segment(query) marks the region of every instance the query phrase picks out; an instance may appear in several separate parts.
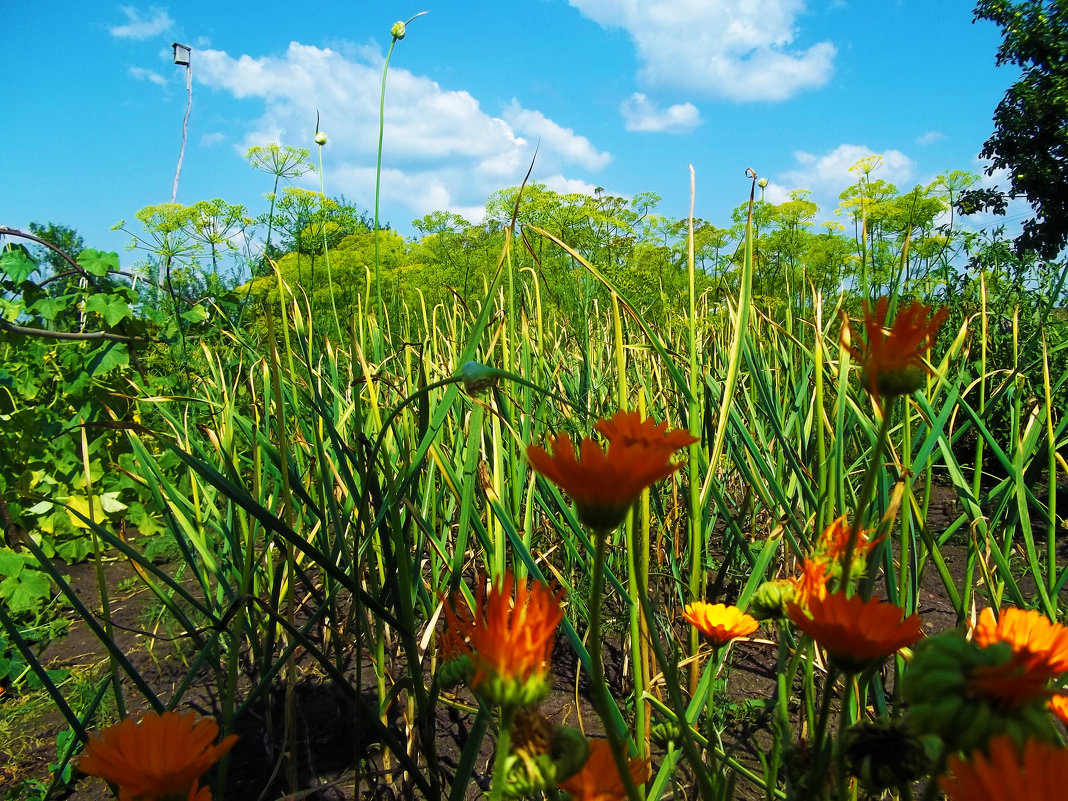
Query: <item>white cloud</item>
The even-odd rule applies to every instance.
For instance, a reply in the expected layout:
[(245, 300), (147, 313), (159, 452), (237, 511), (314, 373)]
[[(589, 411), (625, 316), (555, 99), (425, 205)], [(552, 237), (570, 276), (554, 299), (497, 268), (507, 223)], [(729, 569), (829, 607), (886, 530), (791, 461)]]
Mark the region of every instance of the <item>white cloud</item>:
[(660, 108), (644, 94), (636, 92), (619, 106), (624, 120), (626, 130), (641, 132), (685, 132), (695, 128), (701, 124), (700, 112), (692, 103), (685, 103), (672, 105), (665, 109)]
[(938, 131), (929, 131), (917, 137), (915, 141), (920, 145), (928, 145), (941, 140), (945, 139), (945, 133)]
[(154, 71), (138, 67), (131, 67), (128, 71), (129, 75), (134, 78), (140, 80), (147, 80), (159, 86), (166, 86), (167, 80), (161, 75)]
[(200, 146), (209, 148), (226, 141), (226, 135), (220, 132), (211, 132), (200, 136)]
[(880, 164), (872, 174), (872, 180), (882, 179), (897, 185), (900, 190), (905, 191), (910, 187), (903, 186), (912, 177), (913, 161), (901, 151), (892, 149), (877, 153), (865, 145), (842, 144), (822, 156), (798, 150), (794, 155), (798, 166), (779, 175), (778, 182), (794, 189), (807, 189), (820, 196), (833, 195), (836, 204), (840, 192), (857, 182), (858, 176), (850, 172), (850, 167), (865, 158), (874, 154), (881, 157)]
[(573, 193), (593, 196), (598, 188), (596, 185), (577, 179), (566, 178), (565, 176), (558, 174), (538, 180), (550, 190), (558, 193), (564, 195)]
[(159, 35), (172, 27), (173, 21), (165, 9), (150, 7), (147, 12), (147, 16), (143, 16), (141, 11), (132, 6), (123, 6), (119, 8), (126, 17), (126, 24), (110, 26), (109, 30), (112, 36), (119, 38), (144, 39)]
[(793, 46), (798, 33), (794, 19), (804, 11), (804, 0), (568, 0), (583, 15), (605, 27), (623, 27), (632, 37), (640, 63), (639, 80), (646, 85), (698, 92), (705, 95), (736, 100), (784, 100), (806, 89), (823, 86), (829, 80), (837, 50), (829, 40), (803, 48)]
[(790, 193), (793, 190), (781, 184), (769, 181), (763, 192), (762, 199), (773, 205), (780, 205), (791, 200)]
[(585, 136), (576, 135), (572, 129), (563, 127), (545, 117), (541, 112), (522, 108), (514, 98), (503, 114), (504, 119), (515, 128), (531, 137), (540, 139), (542, 144), (559, 153), (567, 160), (593, 170), (606, 166), (611, 160), (611, 156), (606, 152), (596, 150)]
[[(534, 180), (561, 173), (566, 165), (594, 171), (609, 163), (611, 155), (598, 149), (586, 138), (514, 100), (496, 117), (482, 109), (478, 101), (466, 91), (447, 90), (428, 78), (393, 66), (388, 75), (383, 154), (382, 205), (403, 208), (417, 217), (434, 210), (449, 210), (469, 216), (496, 188), (521, 182), (540, 139)], [(327, 193), (340, 193), (367, 208), (373, 206), (375, 165), (378, 141), (378, 107), (383, 56), (375, 46), (345, 46), (345, 52), (294, 43), (282, 55), (256, 58), (209, 49), (199, 50), (195, 80), (239, 98), (258, 98), (264, 102), (264, 113), (250, 124), (237, 148), (243, 153), (249, 146), (271, 142), (311, 148), (317, 110), (320, 115), (320, 127), (330, 138), (324, 155)]]

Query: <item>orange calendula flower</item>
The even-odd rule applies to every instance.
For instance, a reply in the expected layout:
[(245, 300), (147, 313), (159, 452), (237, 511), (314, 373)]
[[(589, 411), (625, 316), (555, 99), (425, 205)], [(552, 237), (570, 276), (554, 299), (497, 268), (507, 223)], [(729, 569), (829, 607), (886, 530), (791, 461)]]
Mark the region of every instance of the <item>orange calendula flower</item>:
[(724, 604), (710, 604), (703, 601), (685, 605), (683, 618), (699, 630), (716, 648), (725, 645), (733, 639), (751, 634), (759, 627), (758, 621), (735, 606), (728, 606)]
[(1040, 612), (1009, 607), (1002, 611), (999, 620), (995, 620), (992, 608), (984, 609), (972, 631), (973, 641), (983, 649), (997, 643), (1006, 643), (1012, 648), (1012, 659), (1007, 664), (979, 668), (974, 671), (969, 680), (969, 690), (999, 700), (1007, 708), (1018, 708), (1037, 698), (1050, 696), (1049, 682), (1068, 670), (1068, 628), (1050, 621)]
[(987, 755), (978, 750), (972, 752), (969, 760), (965, 761), (956, 756), (950, 756), (948, 760), (949, 775), (939, 778), (939, 784), (951, 801), (1044, 801), (1063, 798), (1068, 781), (1068, 750), (1036, 739), (1028, 739), (1021, 756), (1012, 738), (1000, 735), (990, 741)]
[(1058, 694), (1051, 697), (1048, 702), (1048, 708), (1061, 722), (1068, 726), (1068, 695)]
[(791, 621), (826, 650), (834, 663), (847, 672), (859, 672), (904, 647), (913, 645), (923, 636), (921, 619), (916, 614), (904, 618), (904, 610), (897, 606), (877, 599), (865, 600), (859, 596), (846, 597), (841, 591), (820, 598), (810, 597), (806, 608), (794, 602), (788, 603), (787, 610)]
[(453, 656), (466, 643), (472, 669), (469, 686), (489, 702), (504, 706), (528, 706), (542, 701), (550, 689), (547, 680), (556, 630), (562, 618), (561, 593), (540, 582), (516, 582), (510, 570), (501, 584), (492, 586), (487, 596), (484, 579), (480, 581), (473, 615), (460, 595), (443, 607), (448, 632), (447, 639)]
[[(840, 567), (846, 551), (851, 531), (851, 525), (845, 515), (841, 515), (830, 524), (822, 533), (813, 550), (812, 558), (817, 560), (826, 562), (832, 571)], [(869, 537), (870, 530), (863, 530), (858, 533), (857, 539), (854, 544), (853, 561), (863, 563), (868, 554), (881, 538), (873, 540)], [(854, 568), (861, 566), (855, 563)]]
[(198, 779), (231, 748), (238, 738), (232, 734), (213, 746), (219, 727), (211, 717), (197, 720), (194, 712), (182, 713), (146, 714), (138, 723), (129, 717), (103, 730), (101, 734), (90, 739), (79, 762), (79, 769), (86, 774), (96, 776), (120, 788), (119, 801), (161, 801), (165, 799), (179, 801), (211, 799), (209, 787), (197, 789)]
[[(590, 741), (589, 755), (582, 769), (577, 773), (559, 784), (559, 788), (570, 794), (573, 801), (618, 801), (626, 796), (625, 788), (609, 744), (607, 740), (599, 739)], [(627, 766), (636, 785), (643, 783), (648, 776), (648, 764), (645, 760), (630, 759)]]
[(996, 642), (1007, 642), (1012, 648), (1015, 655), (1014, 662), (1026, 668), (1028, 672), (1043, 675), (1047, 680), (1056, 678), (1068, 671), (1068, 627), (1052, 622), (1043, 614), (1035, 610), (1025, 610), (1009, 607), (1001, 611), (999, 620), (994, 619), (993, 609), (988, 608), (983, 610), (977, 623), (973, 629), (973, 639), (981, 648)]
[(527, 448), (527, 457), (533, 469), (561, 487), (576, 503), (580, 520), (595, 530), (607, 532), (620, 524), (634, 501), (645, 488), (677, 471), (683, 465), (670, 461), (674, 451), (699, 441), (684, 430), (669, 430), (666, 423), (657, 424), (648, 418), (642, 420), (637, 412), (619, 411), (610, 419), (600, 420), (595, 427), (609, 442), (607, 452), (591, 438), (584, 438), (580, 444), (578, 458), (570, 436), (563, 434), (548, 438), (551, 451), (535, 444)]
[(826, 585), (829, 578), (827, 562), (810, 558), (803, 561), (801, 574), (788, 580), (793, 590), (791, 599), (805, 609), (810, 598), (822, 599), (827, 595)]
[(906, 395), (922, 386), (924, 371), (930, 372), (923, 358), (949, 314), (948, 308), (939, 308), (932, 313), (932, 307), (915, 300), (899, 310), (887, 334), (888, 297), (880, 297), (877, 302), (874, 315), (865, 304), (865, 324), (867, 343), (859, 347), (851, 346), (852, 330), (848, 322), (843, 332), (843, 341), (850, 353), (862, 366), (862, 384), (874, 397)]

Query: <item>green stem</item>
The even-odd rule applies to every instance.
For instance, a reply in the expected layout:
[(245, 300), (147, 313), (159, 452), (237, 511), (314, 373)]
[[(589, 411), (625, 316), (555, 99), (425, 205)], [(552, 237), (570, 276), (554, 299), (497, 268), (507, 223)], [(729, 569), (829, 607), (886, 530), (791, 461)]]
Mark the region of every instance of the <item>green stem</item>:
[(832, 663), (828, 668), (827, 676), (825, 680), (819, 713), (813, 735), (811, 749), (812, 754), (808, 780), (808, 793), (810, 798), (817, 787), (822, 784), (822, 779), (825, 774), (827, 763), (827, 750), (825, 741), (834, 687), (838, 672)]
[(494, 764), (492, 780), (489, 797), (490, 801), (500, 801), (507, 783), (506, 768), (510, 745), (511, 736), (516, 710), (514, 706), (509, 705), (500, 707), (500, 720)]
[(624, 743), (614, 725), (609, 711), (613, 701), (603, 672), (602, 653), (601, 618), (604, 578), (604, 566), (607, 539), (609, 531), (599, 530), (594, 532), (596, 543), (592, 578), (589, 629), (591, 680), (594, 706), (604, 725), (608, 741), (629, 801), (641, 801), (641, 797), (629, 770), (627, 754), (624, 748)]
[(334, 288), (332, 278), (329, 248), (327, 238), (327, 229), (325, 215), (326, 205), (325, 186), (323, 174), (322, 157), (323, 145), (319, 144), (318, 151), (321, 201), (323, 205), (324, 218), (323, 223), (323, 243), (331, 305), (339, 343), (343, 337), (337, 312), (334, 294)]
[(860, 531), (867, 518), (865, 511), (872, 501), (878, 476), (881, 470), (883, 454), (886, 449), (893, 413), (896, 408), (896, 397), (890, 397), (882, 405), (883, 417), (878, 434), (874, 451), (865, 478), (858, 504), (854, 512), (849, 538), (842, 559), (842, 578), (839, 586), (842, 591), (848, 592), (848, 585), (851, 577), (853, 556), (859, 539)]

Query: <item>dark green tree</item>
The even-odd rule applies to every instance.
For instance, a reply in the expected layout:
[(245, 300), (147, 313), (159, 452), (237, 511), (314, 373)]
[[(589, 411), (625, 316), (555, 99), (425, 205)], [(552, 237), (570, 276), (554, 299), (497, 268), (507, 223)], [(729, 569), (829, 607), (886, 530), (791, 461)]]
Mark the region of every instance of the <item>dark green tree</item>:
[(991, 160), (987, 173), (1006, 168), (1009, 175), (1009, 197), (1026, 197), (1035, 215), (1023, 223), (1022, 231), (1015, 241), (1017, 251), (1033, 250), (1043, 259), (1055, 259), (1068, 242), (1068, 0), (1024, 0), (1020, 3), (1001, 0), (979, 0), (974, 11), (974, 19), (992, 21), (1003, 29), (1003, 41), (997, 52), (997, 65), (1013, 64), (1023, 69), (1023, 74), (1006, 92), (993, 114), (994, 132), (984, 145), (981, 156)]

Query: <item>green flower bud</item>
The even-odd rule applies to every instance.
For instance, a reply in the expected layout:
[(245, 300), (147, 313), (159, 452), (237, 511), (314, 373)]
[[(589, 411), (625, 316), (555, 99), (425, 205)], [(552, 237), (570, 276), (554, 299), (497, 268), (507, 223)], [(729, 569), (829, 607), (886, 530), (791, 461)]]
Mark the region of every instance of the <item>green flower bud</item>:
[[(924, 386), (925, 380), (924, 370), (915, 365), (908, 365), (896, 370), (882, 370), (875, 373), (874, 389), (882, 396), (893, 397), (910, 394)], [(870, 388), (872, 384), (871, 378), (866, 371), (862, 371), (862, 384)]]
[(787, 619), (786, 606), (787, 602), (794, 600), (795, 590), (794, 586), (789, 580), (777, 579), (764, 582), (756, 591), (748, 607), (747, 613), (758, 620), (779, 619)]
[(327, 143), (327, 136), (324, 132), (320, 131), (315, 134), (314, 140), (316, 144), (322, 146)]
[(394, 39), (399, 40), (403, 40), (406, 34), (406, 28), (405, 23), (397, 20), (391, 28), (391, 33)]
[(497, 382), (499, 373), (497, 369), (483, 365), (475, 361), (468, 361), (461, 367), (461, 375), (465, 390), (470, 395), (476, 395), (494, 386)]
[(927, 639), (916, 647), (914, 658), (902, 681), (902, 696), (909, 706), (904, 720), (911, 730), (921, 735), (929, 734), (939, 737), (949, 751), (969, 751), (983, 746), (995, 735), (1009, 734), (1021, 745), (1029, 736), (1052, 742), (1055, 736), (1043, 698), (1032, 699), (1016, 705), (1006, 703), (1004, 699), (977, 691), (972, 679), (987, 671), (1008, 666), (1012, 659), (1012, 648), (1006, 643), (996, 643), (984, 648), (966, 639), (956, 630)]
[(589, 754), (590, 747), (587, 739), (579, 730), (565, 726), (557, 726), (552, 733), (550, 752), (555, 770), (555, 782), (562, 782), (579, 772), (585, 764)]
[(866, 787), (877, 793), (919, 779), (929, 771), (930, 761), (922, 739), (899, 725), (887, 723), (861, 723), (849, 728), (845, 738), (846, 759), (851, 773), (862, 781)]

